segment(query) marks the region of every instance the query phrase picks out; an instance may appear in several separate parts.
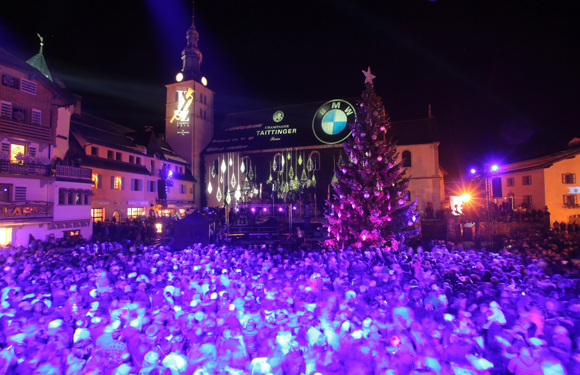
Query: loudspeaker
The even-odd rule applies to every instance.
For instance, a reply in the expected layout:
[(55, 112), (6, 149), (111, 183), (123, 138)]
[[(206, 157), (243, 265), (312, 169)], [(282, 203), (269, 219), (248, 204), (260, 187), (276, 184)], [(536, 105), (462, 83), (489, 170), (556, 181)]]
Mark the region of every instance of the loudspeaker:
[(159, 179), (158, 182), (158, 198), (162, 200), (166, 200), (167, 199), (166, 182), (164, 179)]
[(494, 177), (496, 178), (492, 178), (492, 196), (495, 198), (503, 198), (502, 189), (501, 177)]

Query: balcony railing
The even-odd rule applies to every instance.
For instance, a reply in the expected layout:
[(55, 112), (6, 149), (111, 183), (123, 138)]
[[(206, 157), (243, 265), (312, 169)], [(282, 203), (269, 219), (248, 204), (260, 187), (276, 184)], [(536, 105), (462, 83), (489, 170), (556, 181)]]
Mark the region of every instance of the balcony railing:
[(91, 180), (92, 178), (92, 170), (88, 168), (77, 167), (61, 165), (56, 165), (56, 169), (55, 176), (58, 178), (67, 178), (74, 179)]
[(28, 140), (34, 140), (44, 142), (54, 143), (53, 129), (51, 127), (47, 127), (34, 124), (25, 123), (1, 117), (0, 120), (0, 134), (6, 135), (10, 135), (27, 139)]
[(61, 165), (56, 165), (55, 170), (49, 165), (44, 165), (20, 163), (12, 163), (8, 161), (0, 161), (0, 175), (4, 174), (23, 175), (35, 176), (52, 177), (85, 180), (90, 181), (92, 178), (92, 170), (88, 168), (77, 167)]
[(46, 165), (10, 163), (9, 161), (0, 161), (0, 174), (8, 174), (25, 175), (42, 176), (49, 177), (53, 175), (52, 167)]

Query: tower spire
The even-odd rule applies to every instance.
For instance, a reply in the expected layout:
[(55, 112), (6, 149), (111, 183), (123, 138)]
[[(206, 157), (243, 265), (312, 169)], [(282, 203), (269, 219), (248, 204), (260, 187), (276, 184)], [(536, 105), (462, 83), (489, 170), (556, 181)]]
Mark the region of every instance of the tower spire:
[(38, 53), (34, 56), (27, 60), (27, 63), (37, 69), (49, 79), (52, 81), (54, 81), (45, 59), (43, 55), (43, 45), (44, 47), (43, 38), (41, 35), (36, 33), (40, 40), (40, 48)]
[(198, 47), (199, 35), (195, 26), (195, 18), (194, 1), (192, 0), (192, 23), (186, 34), (187, 44), (182, 53), (182, 72), (184, 76), (184, 80), (190, 80), (192, 79), (198, 81), (201, 79), (200, 65), (202, 60), (202, 55)]

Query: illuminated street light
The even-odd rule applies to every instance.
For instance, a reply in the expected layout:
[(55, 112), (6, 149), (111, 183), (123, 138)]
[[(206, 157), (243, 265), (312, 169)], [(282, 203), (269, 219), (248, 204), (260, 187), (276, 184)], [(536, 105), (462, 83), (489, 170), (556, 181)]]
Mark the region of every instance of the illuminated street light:
[(470, 173), (472, 174), (474, 174), (478, 171), (474, 168), (471, 168)]
[(499, 169), (499, 165), (497, 164), (493, 164), (492, 166), (491, 164), (490, 170), (493, 172), (497, 172)]

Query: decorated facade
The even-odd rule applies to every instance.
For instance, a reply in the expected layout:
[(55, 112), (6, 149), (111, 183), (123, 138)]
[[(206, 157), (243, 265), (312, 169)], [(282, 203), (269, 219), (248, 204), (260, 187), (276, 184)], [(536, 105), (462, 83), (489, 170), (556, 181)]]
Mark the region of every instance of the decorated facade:
[[(335, 99), (330, 101), (233, 114), (227, 116), (222, 126), (203, 153), (203, 171), (202, 182), (207, 206), (258, 204), (265, 205), (292, 204), (298, 213), (305, 213), (308, 204), (310, 216), (321, 218), (326, 199), (330, 197), (334, 175), (334, 167), (343, 153), (342, 142), (350, 136), (350, 129), (347, 124), (355, 120), (354, 100)], [(439, 167), (437, 138), (434, 117), (424, 119), (392, 123), (392, 136), (398, 143), (399, 157), (405, 156), (404, 166), (410, 176), (409, 195), (407, 199), (418, 199), (418, 208), (424, 212), (427, 207), (438, 210), (444, 197), (443, 188), (443, 170)]]

